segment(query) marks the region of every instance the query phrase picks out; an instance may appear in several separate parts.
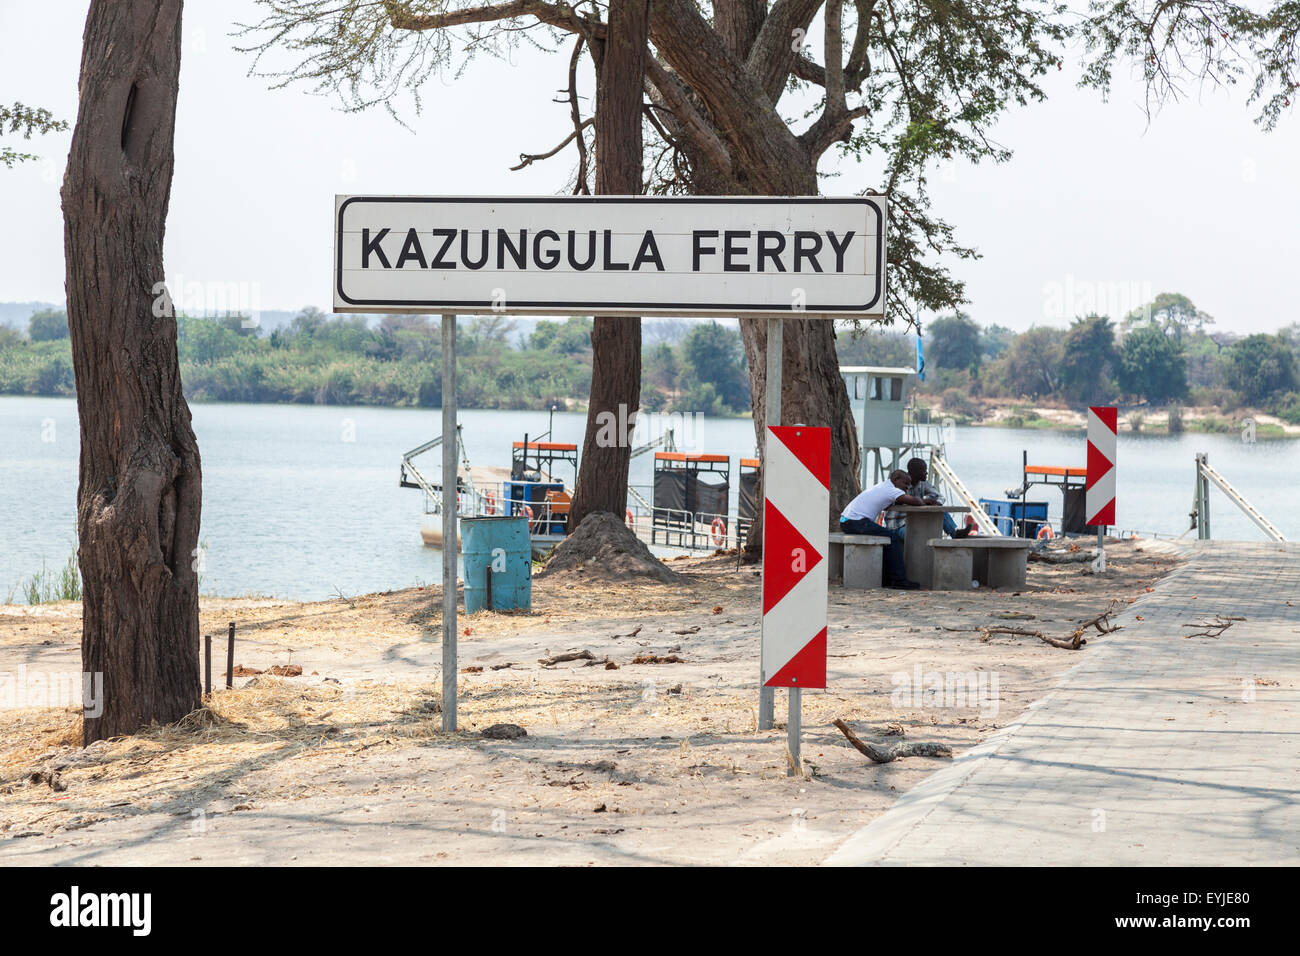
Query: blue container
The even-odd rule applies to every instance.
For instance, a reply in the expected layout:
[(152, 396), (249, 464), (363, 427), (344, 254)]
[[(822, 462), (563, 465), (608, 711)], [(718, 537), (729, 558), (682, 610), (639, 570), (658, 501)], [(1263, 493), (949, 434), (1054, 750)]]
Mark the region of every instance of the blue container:
[(1018, 499), (996, 499), (980, 498), (979, 502), (1003, 535), (1013, 535), (1018, 524), (1026, 536), (1033, 537), (1041, 525), (1048, 521), (1048, 503), (1032, 501), (1023, 502)]
[(503, 484), (503, 490), (508, 503), (508, 511), (512, 514), (523, 514), (524, 504), (531, 506), (535, 517), (541, 518), (547, 493), (553, 490), (564, 491), (564, 482), (540, 482), (508, 481)]
[[(531, 609), (531, 543), (528, 522), (525, 517), (479, 517), (462, 519), (461, 537), (465, 579), (464, 596), (466, 613), (473, 613), (489, 606), (494, 610)], [(489, 602), (488, 586), (489, 578), (491, 593)]]

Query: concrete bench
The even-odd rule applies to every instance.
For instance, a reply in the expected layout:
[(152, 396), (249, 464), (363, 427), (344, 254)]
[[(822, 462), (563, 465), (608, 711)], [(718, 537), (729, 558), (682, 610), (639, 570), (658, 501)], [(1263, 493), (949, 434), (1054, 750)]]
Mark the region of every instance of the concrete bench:
[(830, 580), (842, 578), (844, 587), (855, 589), (872, 589), (882, 587), (883, 563), (883, 547), (888, 544), (890, 539), (886, 537), (833, 532), (829, 534), (828, 575)]
[(1027, 553), (1034, 545), (1033, 539), (995, 536), (980, 536), (957, 539), (937, 538), (928, 542), (933, 550), (934, 571), (933, 588), (941, 590), (970, 590), (973, 580), (981, 586), (997, 588), (1022, 587), (1026, 584)]

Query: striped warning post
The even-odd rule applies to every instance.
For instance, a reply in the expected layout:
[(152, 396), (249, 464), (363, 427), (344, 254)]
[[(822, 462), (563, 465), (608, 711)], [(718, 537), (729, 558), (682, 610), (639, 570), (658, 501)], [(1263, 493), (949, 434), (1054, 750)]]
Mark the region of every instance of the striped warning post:
[(1087, 470), (1085, 500), (1085, 510), (1087, 514), (1087, 525), (1115, 525), (1116, 472), (1115, 468), (1117, 449), (1117, 406), (1100, 406), (1088, 408), (1087, 429)]
[(828, 576), (825, 563), (828, 546), (830, 428), (795, 425), (768, 427), (764, 468), (763, 603), (761, 666), (763, 685), (772, 687), (825, 688), (826, 681)]

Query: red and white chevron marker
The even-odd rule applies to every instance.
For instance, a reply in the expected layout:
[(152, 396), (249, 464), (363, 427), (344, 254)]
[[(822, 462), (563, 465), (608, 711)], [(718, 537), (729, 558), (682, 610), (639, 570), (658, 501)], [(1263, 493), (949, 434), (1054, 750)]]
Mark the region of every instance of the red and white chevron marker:
[(828, 577), (824, 563), (828, 549), (830, 428), (796, 425), (767, 427), (766, 458), (764, 462), (763, 603), (761, 658), (762, 683), (768, 687), (822, 688), (826, 686)]
[(1117, 408), (1112, 406), (1089, 407), (1087, 422), (1087, 469), (1085, 499), (1085, 509), (1087, 516), (1087, 524), (1096, 526), (1115, 525), (1117, 431)]

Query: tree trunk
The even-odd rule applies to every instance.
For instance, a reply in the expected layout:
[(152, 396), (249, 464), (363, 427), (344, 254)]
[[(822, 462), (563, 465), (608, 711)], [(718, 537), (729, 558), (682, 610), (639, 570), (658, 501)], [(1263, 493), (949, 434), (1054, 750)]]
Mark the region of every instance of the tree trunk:
[[(696, 193), (747, 193), (772, 196), (808, 196), (817, 194), (817, 157), (810, 155), (772, 107), (783, 87), (793, 55), (791, 27), (806, 28), (818, 5), (809, 1), (774, 6), (769, 16), (781, 11), (780, 29), (768, 30), (768, 43), (781, 56), (761, 58), (772, 65), (773, 76), (757, 75), (746, 65), (769, 25), (749, 0), (729, 0), (715, 5), (714, 26), (709, 26), (692, 6), (678, 0), (664, 0), (653, 7), (652, 39), (666, 63), (680, 74), (699, 97), (731, 152), (730, 186), (719, 184), (719, 170), (706, 166), (695, 184)], [(783, 336), (783, 421), (832, 427), (831, 508), (829, 524), (857, 490), (860, 454), (847, 393), (840, 378), (831, 320), (787, 318)], [(749, 367), (754, 425), (760, 449), (765, 429), (766, 365), (766, 320), (740, 319)], [(762, 518), (761, 510), (751, 528), (745, 551), (752, 557), (761, 552)]]
[[(846, 390), (839, 375), (833, 321), (821, 319), (785, 319), (782, 339), (782, 419), (785, 424), (800, 423), (831, 427), (830, 512), (827, 519), (833, 528), (841, 510), (859, 490), (860, 454), (852, 411)], [(740, 324), (749, 367), (754, 427), (759, 446), (763, 448), (766, 408), (766, 320), (742, 318)], [(751, 555), (761, 554), (762, 514), (759, 510), (744, 548)]]
[(182, 3), (178, 0), (92, 0), (84, 32), (78, 113), (62, 194), (65, 228), (66, 290), (81, 436), (78, 502), (79, 563), (83, 580), (82, 669), (103, 675), (102, 714), (85, 716), (84, 742), (133, 732), (152, 721), (171, 722), (200, 706), (196, 556), (201, 498), (199, 454), (179, 376), (175, 320), (164, 290), (163, 239), (173, 168), (173, 134), (178, 87)]
[[(595, 318), (592, 332), (593, 372), (582, 459), (570, 516), (570, 531), (592, 511), (608, 511), (621, 516), (626, 506), (632, 428), (639, 408), (641, 376), (641, 324), (639, 318)], [(649, 0), (621, 0), (611, 4), (604, 52), (598, 66), (597, 107), (595, 120), (596, 190), (597, 195), (636, 195), (642, 191), (642, 158), (641, 111), (649, 17)]]

